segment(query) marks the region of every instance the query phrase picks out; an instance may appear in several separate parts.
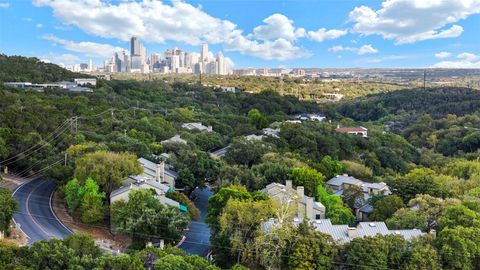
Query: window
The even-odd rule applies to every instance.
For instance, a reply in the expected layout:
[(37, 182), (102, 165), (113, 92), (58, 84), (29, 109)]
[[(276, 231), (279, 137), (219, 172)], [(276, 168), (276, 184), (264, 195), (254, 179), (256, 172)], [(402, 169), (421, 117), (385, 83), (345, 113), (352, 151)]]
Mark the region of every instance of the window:
[(321, 219), (321, 215), (319, 214), (317, 214), (315, 218), (315, 219), (319, 220), (317, 219)]

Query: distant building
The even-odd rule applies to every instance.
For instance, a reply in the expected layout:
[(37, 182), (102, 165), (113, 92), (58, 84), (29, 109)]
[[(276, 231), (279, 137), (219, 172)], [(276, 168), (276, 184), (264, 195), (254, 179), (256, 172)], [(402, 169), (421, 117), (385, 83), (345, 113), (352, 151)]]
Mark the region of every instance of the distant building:
[(78, 85), (85, 85), (89, 84), (95, 86), (96, 86), (96, 79), (94, 78), (76, 78), (78, 79), (74, 79), (74, 82)]
[(126, 179), (125, 179), (124, 183), (130, 183), (137, 182), (143, 180), (150, 181), (154, 181), (168, 186), (173, 189), (175, 189), (175, 182), (179, 175), (168, 165), (163, 161), (158, 164), (140, 157), (138, 160), (141, 165), (142, 165), (143, 169), (143, 173), (140, 175), (134, 175), (130, 176)]
[(267, 136), (270, 136), (275, 138), (279, 138), (280, 136), (280, 129), (278, 128), (274, 129), (270, 128), (266, 128), (262, 129), (263, 133)]
[[(426, 234), (419, 229), (401, 230), (389, 230), (384, 222), (361, 222), (355, 227), (351, 227), (348, 225), (333, 225), (330, 219), (318, 219), (308, 221), (311, 226), (313, 226), (316, 231), (332, 236), (334, 241), (339, 244), (346, 244), (356, 238), (373, 237), (379, 235), (397, 235), (402, 236), (405, 240), (410, 241), (415, 238)], [(271, 218), (266, 222), (262, 224), (263, 230), (268, 231), (279, 225), (275, 219)], [(296, 227), (303, 222), (303, 218), (295, 218), (293, 222)]]
[(295, 191), (293, 188), (291, 180), (287, 180), (285, 185), (277, 183), (271, 183), (261, 190), (262, 193), (266, 194), (274, 200), (283, 205), (290, 203), (296, 203), (297, 217), (302, 218), (307, 218), (310, 220), (320, 219), (325, 217), (325, 206), (319, 202), (314, 201), (314, 198), (304, 195), (304, 186), (297, 186)]
[(334, 131), (341, 133), (345, 133), (349, 134), (360, 135), (365, 138), (369, 137), (368, 136), (368, 129), (364, 127), (343, 127), (337, 126), (336, 130)]
[(251, 141), (256, 141), (263, 140), (264, 135), (263, 137), (263, 135), (258, 135), (253, 134), (245, 136), (246, 140)]
[(326, 119), (326, 117), (325, 115), (317, 114), (308, 114), (304, 113), (306, 114), (298, 114), (296, 118), (303, 121), (307, 121), (308, 120), (322, 122)]
[(186, 123), (182, 124), (182, 128), (189, 130), (195, 130), (211, 132), (213, 131), (212, 126), (206, 126), (199, 122), (192, 122), (190, 123)]
[(181, 138), (178, 134), (168, 139), (161, 141), (161, 144), (170, 143), (176, 143), (187, 144), (187, 141)]
[(391, 192), (387, 184), (383, 182), (377, 183), (371, 183), (360, 180), (348, 175), (344, 174), (345, 175), (338, 175), (332, 178), (325, 183), (325, 186), (331, 188), (334, 194), (342, 196), (345, 189), (351, 186), (356, 186), (360, 188), (363, 192), (364, 196), (361, 201), (358, 201), (355, 206), (355, 213), (358, 220), (368, 220), (368, 214), (373, 211), (373, 207), (368, 203), (369, 199), (374, 195), (378, 195), (380, 194), (386, 196), (391, 195)]

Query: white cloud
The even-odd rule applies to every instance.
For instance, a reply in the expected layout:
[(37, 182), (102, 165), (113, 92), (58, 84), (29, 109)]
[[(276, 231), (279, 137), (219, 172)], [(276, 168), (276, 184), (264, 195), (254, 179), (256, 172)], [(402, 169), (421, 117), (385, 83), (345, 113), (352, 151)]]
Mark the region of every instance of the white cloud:
[(433, 68), (480, 68), (480, 61), (475, 62), (469, 61), (443, 61), (430, 66)]
[(305, 49), (295, 44), (296, 40), (306, 36), (306, 29), (294, 27), (292, 21), (282, 14), (274, 14), (266, 18), (263, 25), (255, 27), (251, 34), (244, 34), (234, 23), (211, 16), (200, 8), (179, 0), (175, 0), (168, 4), (158, 0), (127, 1), (117, 2), (102, 0), (79, 1), (75, 0), (34, 0), (34, 6), (47, 6), (53, 9), (54, 16), (67, 26), (75, 26), (89, 34), (105, 38), (113, 38), (128, 42), (131, 36), (139, 36), (143, 41), (163, 44), (168, 40), (194, 45), (198, 45), (204, 42), (212, 44), (223, 44), (226, 51), (234, 51), (268, 60), (288, 60), (305, 57), (311, 55)]
[(252, 36), (260, 40), (275, 40), (281, 38), (287, 40), (292, 41), (305, 36), (305, 29), (301, 28), (295, 28), (293, 25), (293, 21), (284, 15), (277, 13), (270, 16), (262, 21), (266, 24), (258, 26), (254, 28)]
[(453, 55), (449, 52), (444, 51), (437, 53), (434, 55), (436, 58), (441, 58), (439, 59), (451, 57)]
[(41, 56), (40, 58), (42, 62), (59, 64), (68, 65), (72, 65), (81, 61), (81, 60), (78, 56), (71, 54), (60, 54), (50, 53), (47, 55)]
[(349, 21), (354, 23), (352, 31), (364, 35), (380, 35), (387, 39), (393, 39), (398, 44), (414, 43), (418, 41), (441, 38), (451, 38), (460, 36), (463, 32), (463, 28), (455, 23), (473, 14), (480, 13), (480, 0), (445, 0), (441, 1), (429, 0), (387, 0), (382, 3), (382, 8), (377, 10), (364, 6), (356, 7), (349, 15)]
[(480, 56), (472, 53), (471, 53), (466, 52), (462, 53), (458, 55), (457, 54), (457, 58), (464, 59), (462, 60), (469, 61), (473, 61), (480, 60)]
[(335, 52), (348, 51), (357, 53), (358, 55), (373, 54), (378, 53), (378, 49), (374, 48), (371, 44), (367, 44), (369, 45), (364, 45), (360, 47), (349, 47), (338, 45), (332, 47), (328, 49), (328, 51), (333, 52)]
[(308, 31), (308, 35), (309, 39), (310, 39), (317, 42), (322, 42), (326, 40), (329, 40), (336, 39), (342, 36), (347, 34), (349, 32), (346, 30), (342, 30), (334, 29), (328, 30), (325, 28), (321, 28), (316, 31)]
[(119, 47), (115, 47), (111, 45), (92, 42), (76, 42), (62, 39), (57, 37), (53, 35), (47, 35), (42, 38), (48, 40), (49, 40), (57, 44), (63, 45), (64, 49), (75, 52), (80, 53), (86, 56), (93, 57), (100, 57), (107, 58), (112, 57), (115, 52), (121, 51), (125, 49)]
[(6, 2), (0, 2), (0, 8), (9, 8), (10, 7), (10, 3)]
[(38, 23), (34, 26), (37, 28), (43, 28), (43, 24), (39, 23)]

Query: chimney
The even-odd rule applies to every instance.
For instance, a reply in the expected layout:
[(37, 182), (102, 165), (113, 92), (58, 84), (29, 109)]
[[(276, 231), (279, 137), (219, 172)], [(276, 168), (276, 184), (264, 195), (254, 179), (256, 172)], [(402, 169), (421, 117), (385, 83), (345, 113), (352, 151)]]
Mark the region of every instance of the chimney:
[(314, 198), (312, 197), (306, 197), (306, 208), (305, 206), (306, 213), (306, 217), (310, 220), (314, 220), (315, 218), (313, 208)]
[(429, 233), (431, 236), (432, 234), (432, 238), (435, 239), (436, 237), (436, 230), (435, 229), (431, 229)]
[(286, 187), (287, 191), (288, 191), (292, 190), (292, 180), (286, 180)]
[(340, 128), (340, 126), (341, 125), (337, 124), (337, 128)]
[(302, 186), (297, 186), (297, 195), (299, 198), (300, 201), (304, 196), (304, 187)]
[(163, 182), (162, 181), (164, 177), (163, 176), (165, 168), (164, 169), (165, 165), (163, 160), (160, 164), (156, 164), (155, 179), (155, 181), (159, 182)]
[(349, 227), (348, 230), (348, 237), (353, 238), (357, 237), (356, 236), (356, 228), (354, 227)]

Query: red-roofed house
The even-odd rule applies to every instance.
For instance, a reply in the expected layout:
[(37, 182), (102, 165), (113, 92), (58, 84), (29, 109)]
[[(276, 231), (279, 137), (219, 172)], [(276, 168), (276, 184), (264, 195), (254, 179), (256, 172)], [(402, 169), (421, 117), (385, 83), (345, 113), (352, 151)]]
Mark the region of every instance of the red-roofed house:
[(368, 137), (368, 129), (363, 127), (343, 127), (337, 126), (336, 131), (336, 132), (343, 133), (353, 134), (358, 135), (362, 135), (362, 137)]

